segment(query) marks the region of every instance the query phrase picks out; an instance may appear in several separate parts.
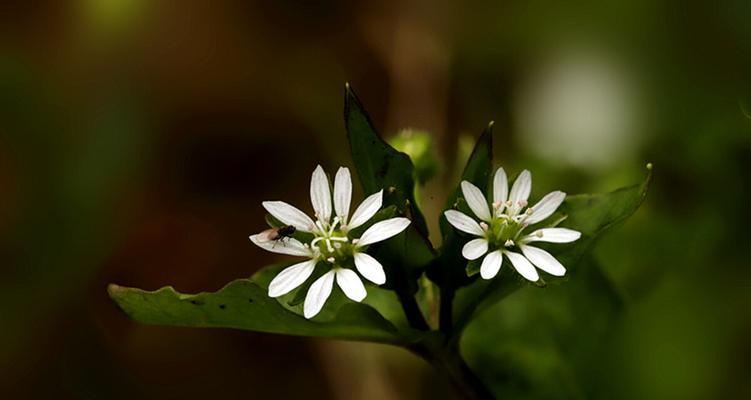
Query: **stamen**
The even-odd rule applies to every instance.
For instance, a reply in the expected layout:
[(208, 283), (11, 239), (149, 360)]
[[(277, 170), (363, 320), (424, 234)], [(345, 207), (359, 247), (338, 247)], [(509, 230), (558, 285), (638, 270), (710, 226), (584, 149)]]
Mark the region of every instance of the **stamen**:
[(513, 240), (509, 239), (510, 240), (507, 240), (504, 244), (505, 247), (509, 247), (514, 246), (514, 244)]
[(534, 211), (533, 208), (528, 208), (525, 213), (528, 215), (532, 215)]
[(326, 261), (333, 264), (336, 261), (334, 257), (330, 257), (326, 259)]
[[(318, 219), (315, 223), (319, 231), (323, 234), (325, 234), (327, 230), (324, 228), (322, 222), (319, 220)], [(316, 214), (316, 218), (318, 218), (317, 216)]]
[(353, 239), (352, 240), (352, 244), (357, 244), (359, 241), (359, 239), (357, 238)]
[(487, 231), (489, 228), (488, 224), (484, 222), (480, 222), (480, 224), (479, 224), (481, 228), (485, 231)]
[(543, 233), (542, 231), (538, 231), (536, 234), (536, 235), (538, 238), (542, 238), (543, 237)]

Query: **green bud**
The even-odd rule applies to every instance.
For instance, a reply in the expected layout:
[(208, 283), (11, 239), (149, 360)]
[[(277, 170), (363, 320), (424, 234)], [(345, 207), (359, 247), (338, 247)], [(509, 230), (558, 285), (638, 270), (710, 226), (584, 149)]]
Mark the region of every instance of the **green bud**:
[(438, 163), (433, 145), (432, 138), (428, 132), (419, 130), (407, 129), (403, 129), (390, 139), (390, 144), (396, 149), (408, 155), (415, 167), (415, 178), (418, 184), (424, 184), (436, 174), (438, 170)]

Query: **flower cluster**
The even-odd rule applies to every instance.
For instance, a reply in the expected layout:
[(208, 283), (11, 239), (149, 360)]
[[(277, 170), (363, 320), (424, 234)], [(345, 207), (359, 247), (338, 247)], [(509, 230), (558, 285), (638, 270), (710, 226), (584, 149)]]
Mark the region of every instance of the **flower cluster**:
[(409, 219), (397, 217), (375, 223), (363, 232), (359, 238), (352, 237), (351, 231), (369, 221), (382, 207), (383, 190), (368, 196), (350, 216), (350, 206), (352, 194), (352, 183), (349, 168), (339, 168), (334, 179), (333, 200), (329, 180), (322, 167), (318, 166), (312, 174), (310, 189), (311, 202), (315, 213), (314, 220), (294, 206), (281, 201), (267, 201), (262, 204), (269, 213), (283, 224), (294, 227), (296, 231), (312, 234), (312, 240), (307, 244), (289, 236), (272, 240), (262, 233), (250, 236), (250, 240), (261, 248), (277, 253), (304, 257), (308, 260), (293, 265), (281, 271), (271, 282), (268, 289), (269, 296), (278, 297), (287, 294), (304, 283), (313, 273), (316, 265), (323, 264), (328, 270), (311, 285), (304, 301), (304, 317), (311, 318), (319, 313), (331, 293), (335, 281), (347, 297), (360, 303), (366, 296), (367, 292), (359, 276), (351, 269), (352, 265), (362, 277), (378, 285), (385, 283), (386, 277), (383, 267), (376, 259), (366, 253), (368, 246), (395, 236), (404, 230), (410, 223)]
[(476, 217), (480, 219), (479, 223), (469, 216), (457, 210), (448, 210), (443, 213), (450, 224), (460, 231), (479, 237), (466, 243), (462, 250), (463, 256), (469, 260), (475, 260), (485, 255), (480, 268), (480, 274), (483, 279), (490, 279), (496, 276), (501, 267), (504, 255), (508, 258), (516, 271), (529, 281), (539, 281), (539, 276), (534, 266), (554, 276), (564, 276), (566, 268), (548, 252), (528, 244), (534, 242), (566, 243), (576, 241), (582, 234), (571, 229), (551, 227), (538, 229), (530, 233), (524, 233), (525, 228), (549, 218), (557, 209), (567, 195), (560, 191), (551, 192), (531, 207), (527, 208), (527, 202), (531, 189), (531, 174), (526, 169), (518, 176), (509, 193), (507, 177), (502, 167), (496, 171), (493, 182), (493, 200), (490, 206), (481, 190), (471, 183), (466, 181), (461, 182), (461, 189), (467, 204)]

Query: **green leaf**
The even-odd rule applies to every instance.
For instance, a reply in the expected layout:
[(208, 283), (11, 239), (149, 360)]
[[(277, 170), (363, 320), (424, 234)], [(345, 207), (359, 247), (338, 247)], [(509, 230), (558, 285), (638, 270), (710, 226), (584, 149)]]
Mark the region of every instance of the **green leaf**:
[(309, 320), (285, 308), (276, 299), (268, 297), (266, 289), (249, 279), (238, 279), (230, 283), (218, 291), (213, 293), (183, 294), (176, 291), (170, 286), (154, 291), (123, 287), (112, 284), (108, 287), (108, 294), (128, 316), (141, 323), (173, 326), (194, 327), (214, 327), (231, 328), (261, 332), (306, 336), (325, 337), (349, 340), (402, 344), (407, 341), (398, 334), (396, 327), (368, 305), (350, 302), (344, 303), (331, 313)]
[[(411, 337), (414, 333), (409, 327), (400, 304), (394, 292), (375, 285), (363, 280), (366, 286), (367, 297), (363, 300), (363, 304), (369, 305), (390, 322), (406, 337)], [(309, 288), (316, 278), (325, 272), (316, 270), (317, 274), (313, 275), (302, 285), (289, 294), (281, 297), (279, 302), (287, 309), (302, 316), (302, 304)], [(255, 273), (252, 277), (252, 281), (263, 287), (267, 287), (273, 278), (282, 270), (291, 264), (285, 263), (268, 266)], [(345, 303), (351, 303), (352, 301), (343, 296), (336, 295), (336, 285), (333, 293), (320, 313), (324, 318), (331, 314), (331, 310), (335, 310)]]
[[(458, 233), (448, 222), (442, 212), (440, 219), (440, 226), (443, 237), (443, 244), (438, 261), (433, 264), (428, 272), (429, 278), (441, 286), (460, 287), (470, 283), (476, 278), (468, 276), (467, 261), (462, 257), (461, 252), (462, 247), (470, 238), (462, 233)], [(493, 160), (493, 123), (491, 122), (478, 139), (461, 176), (460, 182), (465, 180), (475, 184), (483, 193), (488, 193), (489, 181)], [(460, 183), (458, 183), (452, 194), (447, 199), (445, 209), (457, 209), (469, 215), (473, 215), (462, 196)]]
[(375, 257), (383, 264), (387, 277), (387, 282), (384, 287), (398, 291), (403, 300), (417, 291), (417, 279), (422, 273), (425, 267), (433, 260), (435, 251), (428, 239), (428, 232), (424, 217), (418, 207), (414, 196), (415, 184), (413, 178), (413, 165), (408, 155), (398, 151), (383, 140), (377, 133), (366, 111), (350, 86), (346, 84), (344, 118), (354, 164), (365, 193), (369, 194), (384, 189), (384, 206), (395, 206), (399, 214), (408, 217), (412, 222), (406, 230), (395, 237), (370, 247), (369, 253)]
[[(609, 229), (631, 216), (641, 205), (646, 195), (652, 176), (650, 163), (646, 178), (642, 183), (604, 194), (586, 194), (567, 197), (559, 211), (567, 217), (558, 225), (582, 232), (582, 237), (573, 244), (539, 244), (556, 257), (567, 269), (572, 270), (576, 268), (584, 255), (598, 238)], [(454, 308), (456, 335), (479, 313), (516, 290), (527, 285), (526, 281), (511, 272), (511, 268), (504, 259), (504, 263), (498, 276), (490, 280), (479, 279), (473, 284), (457, 291)], [(553, 283), (560, 279), (550, 279)]]
[(481, 259), (477, 260), (474, 260), (467, 262), (467, 265), (465, 269), (467, 276), (471, 277), (479, 273), (480, 271), (481, 263)]
[(602, 353), (610, 351), (608, 337), (618, 329), (618, 320), (625, 307), (622, 298), (591, 256), (585, 256), (571, 273), (570, 280), (564, 285), (552, 285), (544, 290), (526, 290), (494, 305), (472, 322), (461, 339), (461, 347), (468, 362), (498, 398), (549, 398), (564, 399), (597, 398), (592, 382), (602, 372)]
[(345, 87), (345, 100), (344, 119), (353, 161), (365, 193), (371, 194), (384, 189), (384, 206), (395, 205), (401, 214), (410, 218), (413, 222), (412, 226), (427, 240), (428, 232), (424, 217), (418, 208), (414, 195), (415, 185), (413, 179), (414, 167), (408, 155), (398, 151), (391, 146), (379, 136), (362, 104), (348, 84)]

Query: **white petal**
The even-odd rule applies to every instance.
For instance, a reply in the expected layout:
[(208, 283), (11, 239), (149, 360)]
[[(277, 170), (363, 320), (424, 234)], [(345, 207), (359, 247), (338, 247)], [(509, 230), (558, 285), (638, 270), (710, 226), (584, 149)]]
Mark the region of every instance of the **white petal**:
[(362, 234), (357, 243), (358, 246), (364, 246), (385, 240), (398, 234), (404, 230), (410, 224), (410, 220), (406, 218), (397, 217), (378, 222), (374, 224), (370, 227)]
[(446, 210), (444, 214), (449, 223), (457, 229), (466, 233), (478, 236), (484, 236), (485, 233), (478, 223), (470, 217), (463, 213), (455, 210)]
[(525, 223), (532, 224), (542, 221), (552, 215), (564, 200), (566, 196), (565, 192), (555, 191), (544, 196), (541, 200), (531, 207), (532, 213), (529, 217), (525, 219)]
[(347, 297), (354, 301), (359, 302), (365, 298), (367, 294), (366, 290), (362, 282), (356, 273), (350, 269), (343, 268), (336, 271), (336, 277), (337, 283)]
[(531, 174), (528, 170), (524, 170), (516, 179), (509, 194), (509, 200), (511, 203), (511, 214), (514, 215), (525, 206), (531, 191)]
[(485, 254), (488, 250), (488, 241), (483, 238), (478, 238), (480, 239), (475, 239), (468, 242), (464, 245), (462, 250), (462, 254), (466, 259), (471, 260), (475, 260)]
[(349, 169), (345, 167), (341, 167), (336, 173), (334, 185), (334, 207), (337, 215), (342, 219), (342, 223), (345, 223), (349, 213), (352, 194), (352, 183)]
[(261, 234), (256, 234), (249, 237), (252, 242), (263, 249), (275, 253), (296, 256), (311, 256), (312, 254), (311, 250), (303, 245), (301, 242), (293, 238), (286, 238), (278, 240), (269, 241), (261, 240)]
[(331, 204), (331, 196), (328, 178), (325, 173), (322, 167), (319, 164), (314, 171), (311, 178), (310, 192), (311, 202), (316, 214), (316, 217), (320, 220), (328, 222), (330, 218), (332, 209)]
[(501, 250), (497, 250), (490, 253), (483, 259), (480, 269), (480, 274), (483, 279), (491, 279), (496, 276), (502, 264), (502, 254)]
[(482, 191), (473, 184), (467, 181), (462, 181), (461, 186), (462, 192), (468, 205), (475, 215), (482, 220), (489, 222), (491, 218), (490, 212), (487, 201)]
[(378, 285), (384, 284), (386, 281), (386, 276), (382, 265), (373, 257), (365, 253), (356, 252), (354, 255), (354, 261), (357, 271), (365, 278)]
[(291, 266), (286, 268), (276, 275), (269, 285), (268, 290), (268, 295), (271, 297), (278, 297), (286, 294), (299, 286), (307, 280), (313, 272), (315, 268), (316, 262), (315, 260), (308, 260)]
[(566, 270), (564, 266), (549, 253), (539, 248), (525, 245), (520, 245), (520, 248), (527, 259), (533, 264), (542, 270), (554, 276), (561, 276), (565, 275)]
[(516, 253), (508, 251), (504, 251), (504, 252), (511, 262), (516, 270), (521, 275), (526, 279), (530, 281), (535, 282), (539, 280), (539, 275), (534, 267), (523, 255)]
[(505, 203), (507, 199), (508, 195), (508, 185), (507, 176), (503, 168), (499, 168), (496, 172), (494, 177), (493, 188), (493, 203)]
[(274, 217), (286, 225), (292, 225), (298, 230), (305, 232), (312, 232), (315, 227), (314, 221), (304, 213), (295, 207), (284, 202), (280, 201), (265, 201), (262, 204), (265, 209)]
[(326, 301), (330, 295), (332, 290), (335, 273), (333, 270), (326, 273), (315, 281), (308, 290), (304, 303), (304, 314), (305, 318), (310, 319), (319, 313)]
[(348, 224), (348, 229), (353, 229), (360, 226), (372, 218), (382, 206), (382, 198), (383, 190), (380, 191), (369, 196), (360, 204), (353, 214)]
[(525, 236), (521, 241), (522, 243), (526, 243), (538, 241), (554, 243), (569, 243), (578, 240), (581, 236), (581, 232), (566, 228), (541, 228)]

